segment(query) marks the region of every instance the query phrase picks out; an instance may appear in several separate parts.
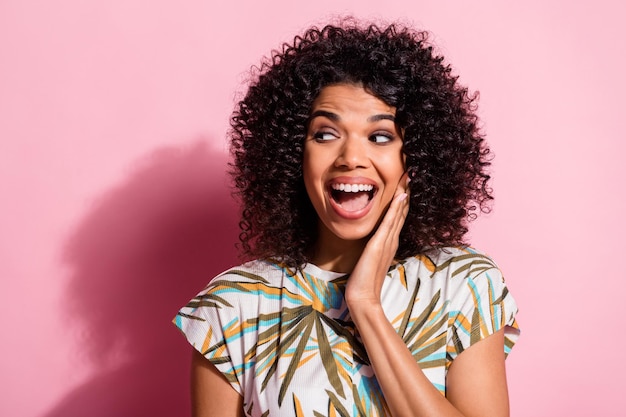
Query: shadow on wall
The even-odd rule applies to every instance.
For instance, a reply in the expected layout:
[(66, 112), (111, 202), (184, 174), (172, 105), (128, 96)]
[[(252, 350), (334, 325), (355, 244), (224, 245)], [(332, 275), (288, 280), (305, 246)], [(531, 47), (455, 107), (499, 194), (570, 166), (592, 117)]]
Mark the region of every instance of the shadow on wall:
[(225, 174), (226, 156), (210, 150), (201, 142), (187, 149), (161, 148), (143, 162), (125, 183), (105, 194), (94, 208), (81, 222), (66, 247), (65, 260), (71, 274), (64, 302), (67, 307), (68, 321), (83, 325), (79, 343), (80, 352), (94, 365), (94, 377), (62, 399), (45, 417), (111, 416), (190, 416), (188, 372), (191, 348), (171, 322), (178, 309), (204, 287), (213, 276), (238, 262), (234, 245), (237, 239), (238, 211), (230, 195)]

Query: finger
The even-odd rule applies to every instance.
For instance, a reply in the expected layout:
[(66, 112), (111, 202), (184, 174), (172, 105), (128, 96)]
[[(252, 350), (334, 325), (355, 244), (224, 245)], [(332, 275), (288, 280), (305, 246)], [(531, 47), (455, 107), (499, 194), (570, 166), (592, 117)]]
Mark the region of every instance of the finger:
[(386, 245), (392, 244), (396, 245), (406, 216), (408, 204), (408, 195), (405, 193), (401, 193), (395, 196), (377, 232), (380, 232), (381, 236), (384, 240)]
[(408, 176), (405, 172), (400, 180), (394, 194), (394, 196), (387, 210), (370, 241), (369, 246), (373, 249), (377, 245), (380, 251), (393, 245), (397, 246), (398, 238), (408, 211), (408, 197), (407, 190)]
[(395, 195), (394, 193), (394, 198), (400, 194), (404, 193), (408, 193), (410, 179), (408, 175), (408, 172), (405, 172), (401, 177), (396, 188)]
[[(397, 230), (398, 235), (400, 231), (408, 214), (409, 199), (409, 185), (410, 179), (408, 176), (408, 172), (405, 172), (402, 176), (395, 191), (394, 198), (392, 201), (392, 204), (397, 199), (399, 204), (394, 207), (396, 209), (396, 213), (394, 213), (393, 229), (395, 230), (399, 225), (399, 230)], [(392, 207), (389, 209), (392, 210)], [(404, 194), (405, 196), (401, 196)]]
[(398, 221), (401, 220), (403, 208), (405, 207), (408, 196), (405, 192), (399, 192), (396, 189), (396, 194), (393, 199), (385, 215), (381, 226), (384, 224), (389, 231), (393, 231), (397, 225)]
[(409, 185), (411, 181), (409, 177), (408, 172), (405, 172), (401, 178), (399, 182), (398, 188), (402, 188), (407, 196), (403, 201), (403, 203), (401, 206), (401, 216), (400, 229), (401, 229), (408, 215), (409, 208), (410, 202), (410, 190)]
[(400, 199), (394, 220), (392, 234), (396, 238), (400, 237), (399, 236), (405, 221), (408, 214), (409, 204), (409, 197), (407, 193), (400, 194), (407, 197), (399, 198)]

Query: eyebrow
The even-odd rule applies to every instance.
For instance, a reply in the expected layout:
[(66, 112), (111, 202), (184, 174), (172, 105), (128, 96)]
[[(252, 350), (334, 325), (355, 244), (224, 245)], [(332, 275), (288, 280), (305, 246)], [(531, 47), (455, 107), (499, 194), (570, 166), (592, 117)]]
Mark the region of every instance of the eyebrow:
[(369, 117), (367, 120), (370, 122), (374, 122), (382, 120), (389, 120), (395, 123), (395, 116), (394, 116), (390, 114), (377, 114), (379, 115), (374, 115)]
[[(322, 110), (315, 110), (309, 118), (309, 122), (310, 121), (317, 117), (325, 117), (333, 121), (339, 121), (340, 117), (334, 113)], [(395, 117), (390, 114), (378, 114), (368, 117), (367, 120), (369, 122), (374, 122), (382, 120), (389, 120), (395, 123)]]
[(316, 110), (310, 115), (309, 120), (312, 120), (317, 117), (325, 117), (333, 121), (338, 121), (341, 119), (340, 118), (337, 114), (330, 112), (322, 110)]

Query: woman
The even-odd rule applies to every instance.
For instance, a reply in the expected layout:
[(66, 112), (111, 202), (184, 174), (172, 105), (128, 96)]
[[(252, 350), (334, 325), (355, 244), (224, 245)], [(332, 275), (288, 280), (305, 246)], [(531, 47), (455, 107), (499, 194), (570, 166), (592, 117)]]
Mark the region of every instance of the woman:
[(223, 273), (177, 314), (175, 322), (195, 348), (192, 366), (193, 405), (195, 416), (508, 416), (508, 403), (504, 359), (517, 337), (516, 306), (497, 267), (487, 256), (465, 245), (466, 223), (492, 199), (487, 183), (490, 152), (476, 126), (473, 96), (457, 83), (449, 68), (427, 43), (427, 34), (394, 25), (361, 27), (349, 20), (338, 25), (311, 29), (263, 63), (232, 119), (233, 178), (243, 207), (240, 238), (245, 255), (253, 260)]

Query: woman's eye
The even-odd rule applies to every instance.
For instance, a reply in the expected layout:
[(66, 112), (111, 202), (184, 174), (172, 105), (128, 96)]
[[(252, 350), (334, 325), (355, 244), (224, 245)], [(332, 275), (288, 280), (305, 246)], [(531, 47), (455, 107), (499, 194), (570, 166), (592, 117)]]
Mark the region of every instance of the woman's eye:
[(327, 141), (332, 140), (337, 138), (337, 137), (334, 133), (326, 131), (318, 131), (320, 132), (316, 132), (313, 136), (314, 139), (318, 141)]
[(388, 133), (376, 133), (372, 135), (369, 138), (370, 141), (376, 143), (385, 143), (389, 142), (393, 140), (393, 135), (392, 135)]

